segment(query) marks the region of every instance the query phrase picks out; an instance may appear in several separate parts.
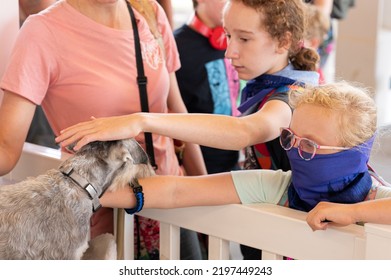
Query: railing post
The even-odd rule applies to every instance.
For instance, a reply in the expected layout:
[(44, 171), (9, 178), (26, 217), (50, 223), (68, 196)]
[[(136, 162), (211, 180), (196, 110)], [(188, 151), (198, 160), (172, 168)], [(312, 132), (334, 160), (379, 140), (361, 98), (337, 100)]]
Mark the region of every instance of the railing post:
[(229, 260), (230, 258), (229, 245), (229, 241), (217, 237), (211, 236), (209, 234), (208, 243), (208, 259), (211, 260)]
[(264, 250), (262, 250), (262, 260), (282, 260), (283, 258), (283, 256), (277, 254)]
[(114, 223), (115, 221), (114, 229), (114, 233), (116, 237), (117, 249), (117, 259), (124, 260), (134, 260), (134, 215), (129, 215), (125, 213), (124, 209), (114, 209)]
[(365, 224), (366, 240), (366, 245), (365, 258), (375, 260), (387, 259), (387, 260), (391, 259), (391, 225), (387, 225), (371, 224), (367, 223), (369, 224)]
[(175, 226), (171, 224), (165, 224), (167, 223), (160, 222), (160, 260), (179, 260), (180, 258), (180, 227)]

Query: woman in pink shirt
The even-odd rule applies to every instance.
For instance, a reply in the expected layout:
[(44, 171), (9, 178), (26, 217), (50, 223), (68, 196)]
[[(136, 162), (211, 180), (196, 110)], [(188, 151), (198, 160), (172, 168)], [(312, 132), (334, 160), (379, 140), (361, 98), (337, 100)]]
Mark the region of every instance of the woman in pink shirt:
[[(10, 172), (19, 159), (36, 106), (41, 105), (56, 136), (62, 129), (93, 117), (103, 117), (123, 115), (141, 111), (138, 85), (136, 79), (137, 74), (132, 24), (125, 0), (61, 0), (40, 13), (30, 16), (25, 22), (19, 33), (10, 61), (0, 85), (4, 92), (3, 102), (0, 111), (0, 176)], [(166, 113), (171, 112), (186, 112), (186, 108), (181, 99), (174, 72), (181, 66), (171, 29), (163, 9), (153, 1), (147, 0), (154, 7), (159, 31), (162, 35), (163, 47), (153, 35), (145, 18), (134, 9), (140, 40), (145, 74), (148, 78), (147, 88), (150, 112)], [(157, 135), (153, 135), (154, 152), (158, 168), (157, 174), (181, 175), (182, 171), (176, 158), (172, 139)], [(183, 161), (187, 174), (192, 175), (206, 174), (204, 163), (198, 146), (187, 143)], [(113, 229), (112, 213), (109, 209), (99, 210), (92, 220), (92, 237)], [(151, 247), (156, 247), (156, 238), (142, 237)], [(139, 135), (137, 140), (144, 145), (144, 135)]]

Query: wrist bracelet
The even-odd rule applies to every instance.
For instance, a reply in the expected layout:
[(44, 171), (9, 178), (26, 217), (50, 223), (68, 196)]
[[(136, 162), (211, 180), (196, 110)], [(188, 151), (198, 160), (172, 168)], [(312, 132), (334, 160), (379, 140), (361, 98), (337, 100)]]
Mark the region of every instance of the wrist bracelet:
[(136, 206), (133, 208), (129, 208), (124, 210), (127, 212), (127, 213), (132, 215), (141, 211), (144, 205), (144, 198), (143, 189), (141, 185), (139, 183), (137, 179), (135, 179), (131, 182), (129, 182), (129, 185), (132, 189), (136, 199)]

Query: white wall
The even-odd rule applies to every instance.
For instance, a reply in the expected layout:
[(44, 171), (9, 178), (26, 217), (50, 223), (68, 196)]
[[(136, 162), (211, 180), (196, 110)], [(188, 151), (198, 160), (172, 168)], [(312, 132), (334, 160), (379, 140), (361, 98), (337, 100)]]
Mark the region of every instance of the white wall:
[(185, 23), (186, 23), (193, 11), (193, 4), (191, 0), (172, 0), (172, 2), (174, 13), (174, 29), (175, 29), (181, 26)]
[[(0, 65), (0, 78), (3, 74), (8, 61), (9, 56), (17, 34), (19, 27), (19, 16), (18, 1), (14, 0), (1, 0), (0, 3)], [(0, 101), (2, 98), (2, 93), (0, 89)]]
[(391, 51), (391, 19), (389, 15), (391, 12), (391, 0), (356, 0), (356, 6), (350, 10), (347, 19), (338, 22), (338, 35), (336, 55), (336, 78), (359, 82), (373, 90), (378, 107), (378, 124), (383, 125), (391, 122)]
[(382, 6), (380, 8), (381, 12), (381, 28), (379, 32), (377, 64), (376, 78), (377, 80), (377, 94), (376, 99), (378, 104), (379, 112), (379, 125), (391, 124), (391, 55), (391, 19), (390, 15), (391, 11), (391, 0), (383, 0)]
[(385, 28), (389, 30), (391, 30), (391, 17), (388, 15), (390, 15), (391, 7), (391, 1), (387, 0), (383, 2), (383, 28)]
[(338, 36), (336, 58), (336, 78), (362, 82), (366, 85), (372, 87), (376, 86), (375, 77), (376, 59), (378, 31), (380, 27), (378, 22), (379, 14), (379, 7), (382, 0), (374, 0), (370, 1), (364, 0), (356, 0), (356, 6), (349, 11), (347, 18), (338, 22)]

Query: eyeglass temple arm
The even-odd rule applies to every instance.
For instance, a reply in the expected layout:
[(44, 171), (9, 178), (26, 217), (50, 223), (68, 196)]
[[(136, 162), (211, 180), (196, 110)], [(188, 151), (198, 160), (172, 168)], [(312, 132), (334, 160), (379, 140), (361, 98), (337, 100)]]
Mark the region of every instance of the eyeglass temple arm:
[(347, 147), (341, 147), (329, 146), (317, 145), (317, 148), (320, 149), (327, 149), (342, 150), (347, 150), (351, 148)]

